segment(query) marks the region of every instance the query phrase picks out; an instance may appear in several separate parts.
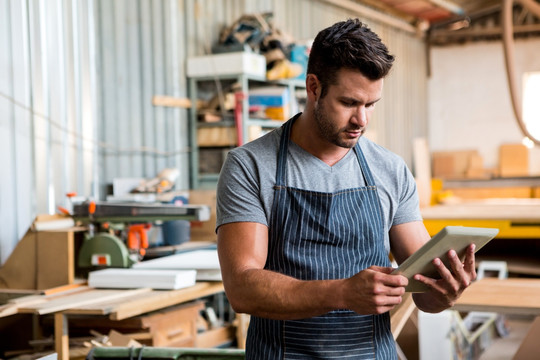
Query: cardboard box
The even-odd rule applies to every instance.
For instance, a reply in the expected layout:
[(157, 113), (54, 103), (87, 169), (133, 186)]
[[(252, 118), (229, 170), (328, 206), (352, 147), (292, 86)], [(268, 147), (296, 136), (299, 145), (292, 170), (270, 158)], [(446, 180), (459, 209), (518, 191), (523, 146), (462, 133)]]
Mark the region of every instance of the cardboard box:
[(204, 147), (237, 146), (237, 135), (235, 127), (218, 126), (216, 127), (202, 127), (197, 130), (197, 142), (200, 147)]
[(466, 178), (471, 163), (471, 159), (475, 158), (479, 156), (477, 150), (462, 150), (458, 151), (432, 152), (432, 169), (433, 177), (447, 179), (452, 179)]
[(499, 176), (504, 177), (514, 177), (529, 176), (529, 149), (525, 146), (521, 144), (502, 144), (499, 149)]
[[(85, 228), (79, 227), (52, 230), (34, 231), (34, 224), (18, 243), (14, 250), (0, 269), (0, 288), (28, 290), (43, 290), (66, 285), (73, 284), (75, 279), (75, 268), (77, 243), (76, 238), (81, 241)], [(39, 215), (34, 223), (45, 218), (50, 218), (52, 222), (56, 216), (46, 215)]]
[(266, 87), (262, 87), (250, 90), (249, 93), (249, 105), (260, 105), (265, 106), (280, 107), (285, 105), (289, 103), (289, 97), (290, 99), (288, 88), (284, 87), (276, 86), (270, 86)]
[(220, 172), (225, 159), (229, 150), (230, 149), (216, 148), (201, 148), (199, 151), (199, 173), (204, 174), (215, 174)]
[(210, 206), (210, 219), (204, 222), (196, 221), (191, 221), (191, 241), (217, 241), (217, 236), (215, 231), (216, 223), (216, 189), (210, 190), (190, 190), (189, 195), (189, 200), (190, 204), (202, 205), (206, 205)]
[[(227, 127), (225, 126), (217, 126), (215, 127), (202, 127), (197, 130), (197, 142), (200, 147), (236, 147), (238, 143), (237, 140), (237, 135), (236, 128), (232, 126)], [(251, 141), (261, 136), (263, 132), (261, 126), (251, 125), (248, 128), (248, 140)]]
[(233, 52), (229, 53), (223, 53), (204, 56), (190, 57), (187, 61), (187, 77), (209, 77), (219, 75), (238, 75), (242, 74), (251, 75), (257, 77), (266, 78), (266, 60), (264, 56), (258, 54), (246, 52)]

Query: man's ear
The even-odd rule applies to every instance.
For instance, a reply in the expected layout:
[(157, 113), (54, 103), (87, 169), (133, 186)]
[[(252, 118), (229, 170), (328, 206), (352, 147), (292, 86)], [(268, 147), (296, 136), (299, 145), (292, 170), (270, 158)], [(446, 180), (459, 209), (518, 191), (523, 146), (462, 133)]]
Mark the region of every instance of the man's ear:
[(313, 101), (317, 101), (320, 95), (321, 91), (321, 84), (316, 75), (312, 74), (307, 74), (306, 81), (306, 90), (308, 98)]

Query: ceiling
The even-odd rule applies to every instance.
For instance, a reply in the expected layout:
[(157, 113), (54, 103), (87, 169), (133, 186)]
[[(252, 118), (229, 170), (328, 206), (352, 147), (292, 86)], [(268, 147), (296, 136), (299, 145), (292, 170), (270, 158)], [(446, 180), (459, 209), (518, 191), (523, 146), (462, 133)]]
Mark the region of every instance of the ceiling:
[[(501, 12), (503, 0), (357, 0), (357, 2), (377, 9), (387, 14), (400, 19), (427, 32), (429, 43), (442, 45), (450, 43), (470, 41), (500, 39), (502, 34), (501, 17)], [(514, 34), (518, 36), (540, 36), (540, 19), (521, 7), (518, 1), (514, 1)]]
[(482, 11), (501, 4), (501, 0), (378, 0), (374, 1), (370, 0), (360, 1), (369, 5), (377, 7), (390, 12), (409, 21), (414, 20), (422, 20), (427, 21), (431, 24), (446, 20), (458, 16), (469, 15), (475, 12)]

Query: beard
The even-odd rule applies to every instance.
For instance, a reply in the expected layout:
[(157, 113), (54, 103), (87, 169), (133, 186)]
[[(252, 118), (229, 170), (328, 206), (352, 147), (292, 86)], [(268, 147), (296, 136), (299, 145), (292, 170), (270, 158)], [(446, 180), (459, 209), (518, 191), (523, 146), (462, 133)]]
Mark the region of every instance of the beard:
[[(359, 138), (350, 139), (346, 138), (345, 134), (347, 130), (359, 130), (359, 128), (349, 124), (348, 127), (340, 129), (336, 125), (328, 115), (323, 101), (319, 100), (314, 110), (314, 116), (319, 135), (324, 139), (329, 142), (340, 147), (347, 148), (351, 148), (355, 146)], [(362, 129), (362, 134), (364, 133), (365, 129)]]

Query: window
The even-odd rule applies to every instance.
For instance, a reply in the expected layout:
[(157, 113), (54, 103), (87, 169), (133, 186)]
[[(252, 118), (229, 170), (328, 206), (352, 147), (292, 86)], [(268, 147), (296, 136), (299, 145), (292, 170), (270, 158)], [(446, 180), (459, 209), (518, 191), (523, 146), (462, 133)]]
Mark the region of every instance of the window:
[[(523, 122), (529, 133), (538, 141), (540, 141), (540, 72), (530, 72), (524, 74), (523, 79)], [(528, 139), (530, 143), (532, 143), (531, 139)]]

